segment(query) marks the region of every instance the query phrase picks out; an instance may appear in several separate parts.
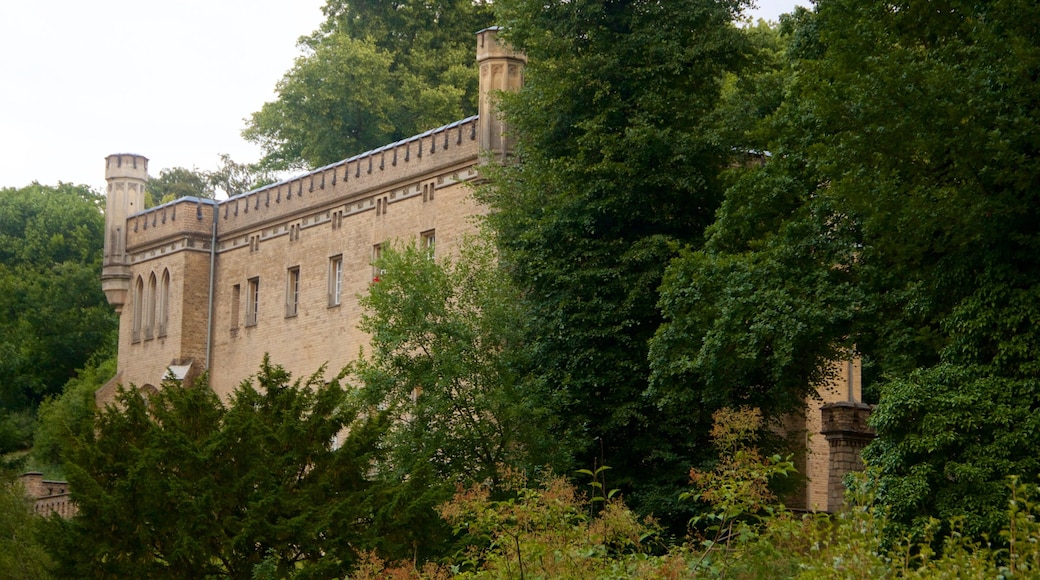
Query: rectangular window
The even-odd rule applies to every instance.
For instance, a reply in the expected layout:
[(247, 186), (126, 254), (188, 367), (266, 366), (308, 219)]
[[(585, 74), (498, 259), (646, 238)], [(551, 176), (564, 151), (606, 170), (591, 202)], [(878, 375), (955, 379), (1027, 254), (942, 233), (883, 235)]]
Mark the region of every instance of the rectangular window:
[(259, 292), (259, 277), (248, 280), (246, 303), (246, 317), (245, 326), (251, 326), (256, 325), (258, 320)]
[(374, 244), (372, 252), (372, 274), (373, 282), (379, 282), (381, 277), (384, 272), (376, 263), (381, 257), (382, 249), (382, 244)]
[(300, 274), (299, 266), (288, 269), (286, 295), (286, 317), (292, 317), (296, 316), (298, 312), (299, 298)]
[(238, 329), (240, 321), (239, 318), (241, 295), (241, 288), (239, 284), (235, 284), (232, 288), (231, 313), (231, 322), (230, 327), (233, 331)]
[(435, 244), (436, 240), (435, 235), (435, 230), (430, 230), (420, 233), (420, 247), (426, 251), (430, 257), (433, 257), (435, 253)]
[(296, 316), (298, 313), (300, 287), (300, 267), (288, 268), (286, 296), (286, 316)]
[(328, 279), (328, 306), (337, 306), (341, 303), (343, 268), (343, 260), (342, 255), (330, 257)]

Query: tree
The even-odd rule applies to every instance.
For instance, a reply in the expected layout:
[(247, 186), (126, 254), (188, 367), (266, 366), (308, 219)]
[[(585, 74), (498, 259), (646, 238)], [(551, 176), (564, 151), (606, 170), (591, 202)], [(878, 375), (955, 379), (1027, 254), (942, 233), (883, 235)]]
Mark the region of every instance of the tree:
[(260, 164), (244, 164), (236, 162), (227, 154), (219, 154), (220, 161), (217, 169), (204, 174), (210, 186), (214, 191), (223, 193), (228, 197), (253, 190), (275, 182), (275, 175)]
[(25, 490), (20, 483), (14, 480), (6, 472), (0, 475), (0, 576), (14, 580), (38, 580), (52, 577), (49, 572), (52, 562), (41, 542), (40, 532), (41, 518), (33, 513), (31, 504), (25, 494)]
[(41, 472), (50, 469), (61, 469), (64, 454), (70, 449), (75, 439), (93, 428), (96, 409), (95, 392), (117, 374), (117, 361), (114, 343), (111, 348), (98, 350), (83, 368), (78, 370), (76, 376), (68, 381), (60, 395), (48, 397), (41, 401), (36, 414), (37, 422), (33, 431), (32, 458)]
[(219, 167), (211, 171), (178, 167), (161, 170), (158, 178), (150, 177), (147, 186), (150, 198), (159, 203), (165, 203), (181, 197), (195, 197), (213, 199), (219, 193), (228, 197), (257, 188), (276, 181), (271, 172), (264, 169), (257, 164), (244, 164), (236, 162), (227, 154), (219, 154)]
[(371, 356), (356, 363), (354, 370), (364, 384), (365, 397), (370, 405), (386, 409), (392, 419), (389, 440), (395, 469), (408, 474), (431, 466), (446, 501), (456, 484), (488, 483), (495, 489), (501, 485), (505, 471), (536, 468), (546, 462), (549, 442), (542, 428), (548, 410), (534, 393), (525, 392), (517, 372), (513, 343), (519, 339), (522, 322), (517, 293), (497, 265), (490, 244), (468, 240), (457, 259), (441, 258), (433, 260), (429, 249), (412, 246), (387, 249), (375, 264), (383, 272), (360, 302), (364, 310), (359, 327), (371, 334)]
[(161, 204), (183, 197), (214, 198), (215, 193), (206, 173), (195, 169), (188, 169), (181, 167), (160, 170), (159, 177), (148, 177), (147, 191), (154, 200)]
[(809, 364), (854, 349), (872, 363), (880, 399), (874, 420), (879, 436), (866, 455), (878, 469), (878, 499), (892, 512), (891, 533), (924, 532), (931, 518), (965, 517), (967, 534), (995, 534), (1007, 493), (1004, 478), (1012, 473), (1034, 478), (1038, 467), (1029, 452), (1037, 443), (1029, 410), (1038, 404), (1035, 363), (1040, 353), (1029, 305), (1037, 293), (1036, 194), (1040, 180), (1037, 152), (1037, 98), (1033, 88), (1040, 52), (1032, 41), (1038, 8), (1030, 3), (908, 2), (902, 3), (821, 1), (814, 13), (800, 11), (786, 21), (788, 80), (782, 102), (755, 127), (771, 156), (766, 166), (741, 169), (728, 190), (704, 251), (686, 253), (669, 269), (661, 303), (669, 322), (656, 337), (652, 354), (660, 386), (675, 390), (692, 377), (713, 375), (733, 384), (782, 385), (813, 378)]
[(93, 429), (79, 435), (67, 457), (66, 470), (79, 514), (69, 522), (54, 521), (50, 543), (65, 577), (252, 577), (258, 566), (274, 567), (278, 575), (298, 572), (317, 576), (344, 575), (355, 558), (355, 551), (370, 544), (371, 507), (368, 502), (373, 486), (370, 476), (381, 417), (362, 418), (337, 379), (326, 381), (320, 372), (301, 382), (265, 359), (257, 375), (240, 383), (225, 407), (202, 378), (189, 388), (170, 381), (147, 401), (138, 390), (121, 389), (116, 405), (100, 410)]
[(104, 220), (101, 210), (103, 198), (85, 187), (63, 184), (53, 187), (34, 184), (21, 189), (0, 189), (0, 409), (14, 410), (34, 407), (45, 395), (59, 393), (61, 388), (88, 359), (93, 352), (106, 343), (116, 330), (116, 319), (107, 303), (98, 283), (101, 268)]
[(243, 135), (266, 150), (264, 164), (274, 169), (318, 167), (462, 118), (476, 112), (477, 80), (473, 67), (474, 33), (491, 25), (490, 4), (482, 0), (453, 0), (376, 2), (369, 0), (330, 0), (325, 7), (326, 21), (317, 31), (299, 41), (304, 53), (276, 86), (278, 97), (253, 114)]
[(739, 70), (751, 49), (744, 36), (732, 23), (743, 3), (690, 0), (664, 3), (579, 1), (544, 3), (510, 0), (494, 3), (506, 39), (529, 56), (525, 87), (516, 95), (501, 95), (501, 108), (517, 142), (516, 163), (490, 172), (491, 182), (478, 195), (492, 209), (488, 220), (500, 249), (502, 262), (519, 287), (527, 309), (523, 345), (533, 366), (526, 370), (537, 387), (551, 393), (549, 404), (557, 415), (558, 439), (573, 450), (577, 468), (606, 464), (636, 510), (665, 517), (671, 525), (682, 528), (688, 516), (676, 514), (678, 496), (691, 463), (698, 460), (710, 425), (710, 415), (697, 431), (685, 410), (662, 409), (648, 389), (647, 342), (661, 321), (656, 308), (658, 287), (666, 265), (682, 244), (698, 245), (723, 193), (718, 175), (732, 153), (713, 130), (711, 118), (727, 72)]

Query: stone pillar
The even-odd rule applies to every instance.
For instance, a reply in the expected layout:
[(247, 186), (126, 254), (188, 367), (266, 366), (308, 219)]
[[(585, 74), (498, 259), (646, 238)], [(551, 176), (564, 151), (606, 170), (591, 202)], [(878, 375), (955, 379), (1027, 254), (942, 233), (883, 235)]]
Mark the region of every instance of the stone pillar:
[(829, 445), (828, 503), (827, 512), (837, 512), (843, 508), (845, 488), (844, 478), (847, 473), (863, 471), (865, 467), (861, 457), (861, 452), (876, 435), (867, 423), (871, 410), (871, 406), (863, 403), (848, 401), (827, 403), (821, 408), (822, 422), (821, 431)]
[(144, 209), (145, 190), (147, 178), (147, 158), (133, 154), (114, 154), (106, 158), (106, 177), (107, 185), (105, 215), (104, 261), (101, 279), (102, 287), (108, 301), (118, 313), (123, 309), (130, 286), (130, 272), (126, 249), (126, 225), (128, 217)]
[(527, 61), (526, 55), (517, 52), (500, 42), (497, 35), (500, 28), (492, 26), (477, 33), (477, 61), (479, 69), (479, 147), (482, 153), (489, 151), (497, 158), (503, 158), (511, 152), (512, 142), (502, 121), (495, 111), (496, 94), (500, 92), (516, 92), (523, 86), (523, 71)]

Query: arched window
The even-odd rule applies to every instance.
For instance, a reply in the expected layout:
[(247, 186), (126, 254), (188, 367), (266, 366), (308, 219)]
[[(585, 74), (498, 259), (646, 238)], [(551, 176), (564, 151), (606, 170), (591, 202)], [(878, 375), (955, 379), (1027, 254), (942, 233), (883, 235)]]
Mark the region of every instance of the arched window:
[(158, 322), (158, 337), (166, 337), (169, 315), (170, 274), (168, 268), (163, 272), (160, 284), (158, 296), (157, 312)]
[(145, 296), (144, 293), (144, 283), (142, 278), (138, 276), (135, 282), (133, 296), (132, 329), (131, 342), (139, 342), (141, 339), (142, 317), (143, 317)]
[(156, 302), (157, 286), (156, 277), (153, 272), (149, 277), (148, 283), (147, 294), (145, 305), (146, 310), (145, 335), (146, 340), (153, 338), (154, 334), (156, 319)]

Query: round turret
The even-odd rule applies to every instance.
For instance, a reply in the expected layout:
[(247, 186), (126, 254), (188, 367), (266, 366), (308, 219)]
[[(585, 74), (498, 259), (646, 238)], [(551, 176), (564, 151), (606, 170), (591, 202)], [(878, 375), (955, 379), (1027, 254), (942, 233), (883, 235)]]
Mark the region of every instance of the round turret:
[(498, 39), (499, 27), (492, 27), (477, 32), (477, 61), (479, 69), (479, 100), (478, 104), (479, 124), (479, 146), (481, 150), (491, 152), (495, 157), (502, 158), (511, 152), (513, 144), (507, 130), (495, 109), (496, 92), (518, 92), (523, 84), (523, 73), (527, 60), (526, 55), (513, 49)]
[(107, 157), (105, 174), (107, 183), (106, 196), (104, 258), (102, 277), (102, 287), (110, 304), (120, 313), (130, 285), (130, 274), (126, 251), (126, 225), (128, 217), (144, 209), (145, 189), (148, 176), (147, 171), (148, 159), (143, 156), (134, 154), (115, 154)]

